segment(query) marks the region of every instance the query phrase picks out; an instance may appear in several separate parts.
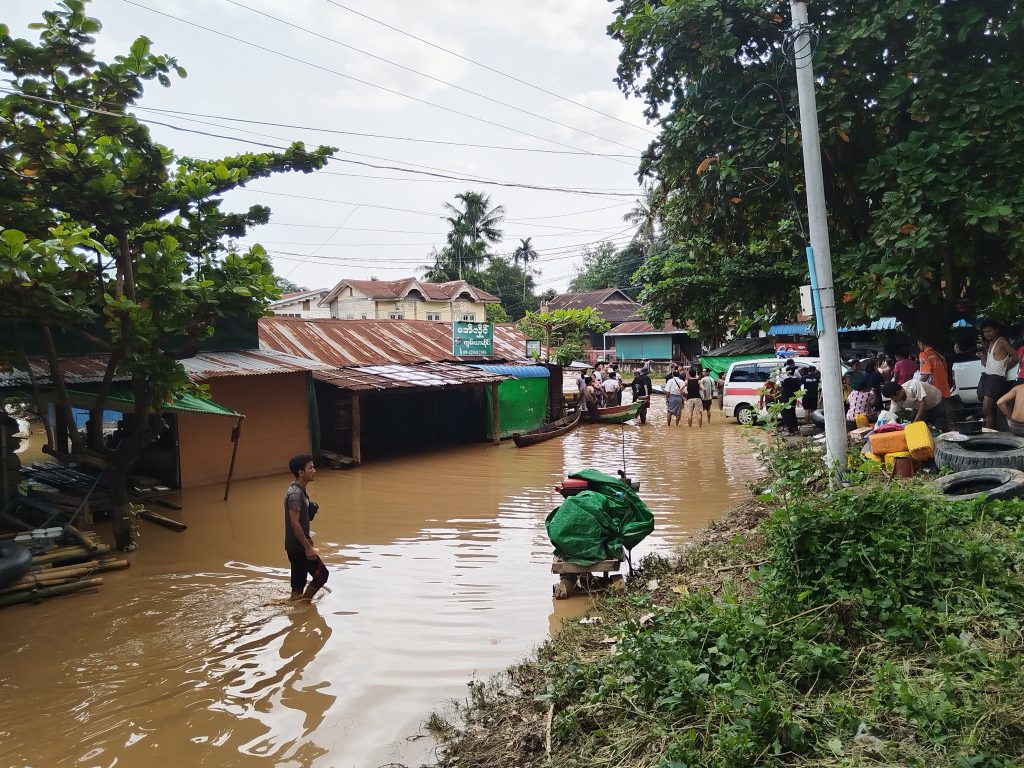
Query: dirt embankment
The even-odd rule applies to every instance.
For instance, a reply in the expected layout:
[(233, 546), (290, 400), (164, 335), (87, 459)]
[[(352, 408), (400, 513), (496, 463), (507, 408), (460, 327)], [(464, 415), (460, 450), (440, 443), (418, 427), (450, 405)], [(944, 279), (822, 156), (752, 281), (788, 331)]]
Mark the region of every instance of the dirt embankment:
[[(735, 508), (711, 524), (670, 559), (651, 557), (645, 559), (627, 582), (625, 590), (596, 597), (594, 608), (585, 619), (568, 621), (558, 635), (544, 644), (534, 656), (486, 682), (471, 681), (467, 699), (453, 703), (453, 712), (433, 714), (425, 725), (440, 746), (436, 768), (480, 768), (509, 767), (529, 768), (559, 764), (557, 745), (551, 744), (555, 710), (546, 700), (552, 677), (548, 670), (570, 664), (586, 664), (610, 653), (614, 644), (604, 627), (632, 620), (642, 624), (649, 619), (630, 601), (630, 595), (641, 591), (651, 597), (655, 606), (668, 606), (682, 595), (701, 590), (718, 595), (726, 585), (745, 590), (747, 572), (759, 565), (763, 543), (756, 527), (769, 511), (763, 504), (752, 501)], [(657, 745), (637, 744), (637, 765), (657, 764)]]

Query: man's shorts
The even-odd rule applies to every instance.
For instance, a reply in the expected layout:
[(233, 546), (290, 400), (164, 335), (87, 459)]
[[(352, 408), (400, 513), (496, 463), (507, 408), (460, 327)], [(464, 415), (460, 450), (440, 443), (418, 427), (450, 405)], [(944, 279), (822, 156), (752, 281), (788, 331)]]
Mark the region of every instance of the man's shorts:
[(712, 405), (712, 399), (703, 399), (701, 400), (703, 407), (704, 411), (710, 413)]
[(1009, 418), (1008, 422), (1011, 432), (1016, 435), (1024, 437), (1024, 421), (1020, 421)]
[(690, 398), (686, 400), (685, 407), (688, 418), (691, 418), (695, 415), (699, 415), (702, 407), (702, 401), (698, 398)]
[(993, 374), (982, 374), (978, 387), (978, 394), (979, 398), (989, 397), (995, 399), (1002, 397), (1010, 389), (1010, 382), (1003, 377)]

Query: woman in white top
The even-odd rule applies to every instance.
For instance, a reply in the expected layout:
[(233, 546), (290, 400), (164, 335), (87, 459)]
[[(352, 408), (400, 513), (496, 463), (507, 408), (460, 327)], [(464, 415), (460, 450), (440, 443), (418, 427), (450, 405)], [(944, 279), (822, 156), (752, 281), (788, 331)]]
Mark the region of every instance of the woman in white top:
[(982, 401), (982, 410), (986, 428), (997, 429), (996, 402), (1008, 391), (1010, 383), (1006, 378), (1007, 371), (1018, 361), (1016, 352), (1006, 339), (1000, 335), (1000, 329), (993, 323), (987, 322), (982, 325), (982, 334), (986, 343), (984, 351), (978, 353), (984, 367), (978, 387), (978, 394)]

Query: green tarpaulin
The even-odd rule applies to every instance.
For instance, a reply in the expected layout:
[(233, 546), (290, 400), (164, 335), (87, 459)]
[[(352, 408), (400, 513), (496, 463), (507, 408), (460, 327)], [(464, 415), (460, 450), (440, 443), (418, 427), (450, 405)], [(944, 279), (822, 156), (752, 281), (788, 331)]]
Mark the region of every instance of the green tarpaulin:
[[(209, 399), (191, 394), (178, 394), (171, 402), (162, 404), (163, 410), (170, 411), (188, 412), (233, 417), (238, 417), (242, 415)], [(130, 387), (123, 385), (115, 385), (111, 389), (106, 401), (106, 409), (128, 412), (134, 412), (134, 399)], [(68, 388), (69, 394), (74, 404), (80, 407), (89, 407), (95, 399), (97, 390), (90, 387)]]
[(549, 538), (554, 546), (556, 555), (566, 562), (584, 566), (604, 560), (619, 560), (623, 546), (629, 551), (654, 530), (654, 518), (650, 510), (633, 490), (619, 479), (591, 469), (569, 475), (575, 479), (586, 479), (590, 488), (568, 498), (547, 516), (546, 525)]
[(733, 362), (766, 358), (767, 357), (772, 357), (772, 353), (762, 353), (758, 354), (729, 356), (704, 356), (700, 357), (700, 362), (701, 366), (710, 370), (715, 377), (724, 379), (729, 367)]

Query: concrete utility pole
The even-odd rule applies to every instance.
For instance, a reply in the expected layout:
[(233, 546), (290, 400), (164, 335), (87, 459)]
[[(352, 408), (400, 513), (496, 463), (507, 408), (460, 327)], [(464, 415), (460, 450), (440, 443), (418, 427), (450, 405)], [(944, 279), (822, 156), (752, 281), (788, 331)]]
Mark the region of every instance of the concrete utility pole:
[(813, 40), (808, 21), (808, 10), (806, 0), (791, 0), (793, 49), (798, 90), (809, 229), (816, 283), (819, 314), (816, 318), (821, 366), (826, 435), (827, 461), (834, 465), (845, 466), (848, 440), (843, 399), (841, 358), (839, 352), (831, 258), (821, 163), (813, 68)]

